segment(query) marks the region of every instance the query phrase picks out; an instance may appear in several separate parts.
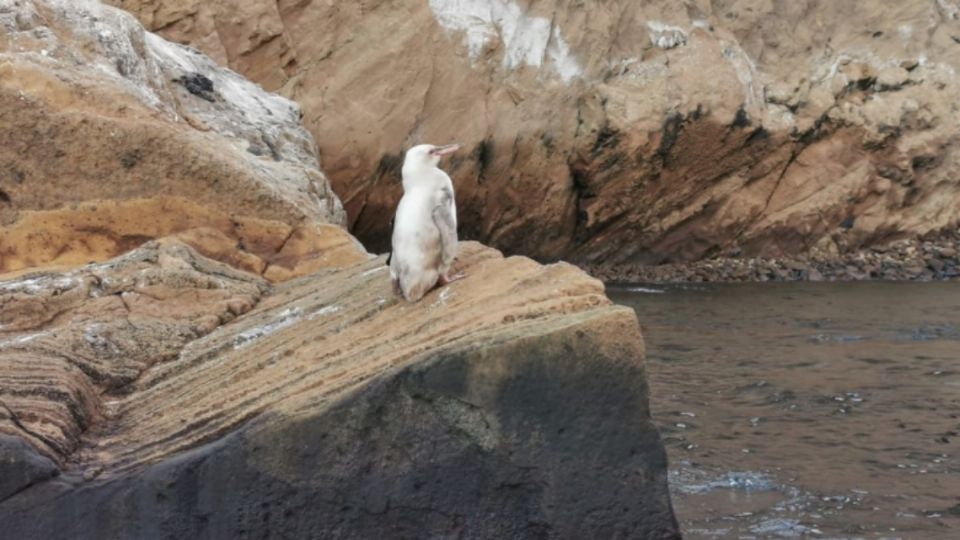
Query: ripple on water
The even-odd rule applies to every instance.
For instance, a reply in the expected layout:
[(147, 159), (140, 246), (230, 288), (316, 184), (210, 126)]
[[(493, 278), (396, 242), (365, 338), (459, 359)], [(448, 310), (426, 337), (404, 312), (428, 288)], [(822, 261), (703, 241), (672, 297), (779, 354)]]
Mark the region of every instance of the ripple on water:
[(894, 338), (899, 341), (921, 341), (946, 340), (955, 340), (960, 339), (960, 328), (950, 325), (925, 325), (906, 332), (900, 333)]
[(860, 341), (865, 339), (865, 336), (855, 335), (839, 335), (817, 334), (810, 337), (810, 341), (817, 343), (846, 343)]
[(746, 472), (729, 472), (722, 474), (719, 478), (706, 479), (689, 469), (674, 470), (671, 479), (677, 489), (685, 493), (698, 494), (720, 489), (740, 490), (745, 492), (774, 491), (779, 489), (778, 484), (769, 476), (763, 473), (744, 471)]
[(628, 292), (646, 294), (663, 294), (666, 290), (649, 287), (625, 287), (624, 290)]
[(812, 533), (817, 535), (816, 529), (802, 525), (798, 520), (792, 519), (775, 518), (768, 519), (750, 527), (750, 532), (766, 537), (773, 536), (787, 538), (793, 538)]

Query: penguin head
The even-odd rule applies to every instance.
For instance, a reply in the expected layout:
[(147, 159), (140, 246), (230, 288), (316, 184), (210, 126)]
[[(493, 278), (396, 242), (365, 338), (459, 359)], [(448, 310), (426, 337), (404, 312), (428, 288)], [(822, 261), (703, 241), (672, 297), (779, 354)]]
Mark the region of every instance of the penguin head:
[(415, 169), (434, 168), (438, 166), (440, 161), (443, 156), (453, 153), (461, 147), (457, 144), (453, 144), (442, 146), (436, 146), (428, 144), (423, 144), (412, 147), (408, 150), (405, 157), (403, 169)]

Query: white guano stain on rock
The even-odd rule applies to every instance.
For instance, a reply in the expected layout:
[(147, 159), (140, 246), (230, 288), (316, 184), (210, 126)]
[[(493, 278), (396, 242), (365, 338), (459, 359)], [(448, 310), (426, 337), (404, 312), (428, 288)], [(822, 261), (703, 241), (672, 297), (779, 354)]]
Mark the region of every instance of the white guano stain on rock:
[[(186, 74), (200, 73), (210, 78), (215, 86), (214, 92), (223, 99), (219, 107), (230, 111), (217, 110), (221, 116), (229, 116), (234, 123), (243, 123), (259, 127), (272, 135), (279, 136), (278, 129), (299, 124), (299, 107), (288, 99), (267, 93), (260, 87), (228, 69), (217, 66), (213, 61), (195, 49), (169, 42), (154, 34), (145, 31), (134, 16), (128, 13), (92, 0), (48, 0), (48, 4), (55, 10), (58, 19), (70, 22), (73, 28), (83, 29), (81, 39), (98, 52), (90, 58), (89, 64), (139, 97), (144, 104), (164, 112), (174, 113), (168, 94), (173, 80)], [(223, 125), (219, 132), (229, 132)], [(198, 115), (202, 111), (190, 111)], [(53, 46), (64, 46), (54, 42)]]
[(734, 69), (738, 79), (742, 85), (744, 90), (745, 105), (749, 106), (763, 102), (760, 98), (762, 91), (757, 82), (757, 69), (755, 63), (743, 49), (738, 44), (721, 41), (724, 45), (723, 55)]
[(328, 305), (320, 308), (308, 315), (307, 320), (312, 320), (318, 317), (323, 316), (334, 314), (342, 311), (342, 307), (335, 305)]
[[(95, 0), (0, 0), (0, 24), (6, 45), (0, 53), (0, 61), (26, 65), (54, 75), (66, 85), (74, 88), (78, 96), (98, 95), (104, 87), (159, 113), (158, 117), (173, 123), (187, 122), (192, 127), (232, 146), (233, 155), (225, 159), (246, 161), (280, 196), (287, 199), (306, 215), (345, 225), (345, 212), (338, 198), (334, 197), (320, 169), (313, 138), (302, 124), (300, 106), (290, 100), (268, 92), (192, 48), (169, 42), (145, 30), (133, 15)], [(43, 86), (33, 87), (14, 88), (24, 101), (44, 94)], [(185, 82), (197, 80), (207, 83), (201, 87)]]
[(650, 32), (649, 37), (652, 45), (664, 49), (669, 49), (684, 45), (687, 43), (688, 36), (685, 30), (677, 26), (667, 24), (660, 21), (647, 21), (646, 25)]
[(960, 16), (960, 6), (955, 2), (948, 0), (937, 0), (937, 4), (947, 18), (954, 20), (957, 20)]
[(38, 338), (49, 334), (49, 332), (43, 331), (45, 332), (40, 332), (12, 337), (4, 340), (0, 340), (0, 350), (11, 346), (15, 346), (25, 344)]
[(24, 278), (0, 283), (0, 292), (9, 293), (20, 292), (30, 294), (35, 294), (40, 292), (49, 288), (54, 288), (62, 291), (72, 289), (78, 286), (81, 281), (74, 276), (70, 275), (62, 277), (58, 277), (51, 275), (40, 275), (40, 276)]
[(242, 348), (248, 345), (253, 341), (276, 332), (284, 328), (291, 326), (301, 320), (302, 311), (298, 308), (291, 308), (283, 311), (278, 314), (275, 319), (265, 324), (251, 328), (237, 334), (234, 340), (234, 349)]
[(902, 41), (907, 42), (912, 38), (913, 34), (913, 29), (911, 25), (906, 24), (898, 26), (898, 33)]
[(524, 66), (542, 67), (547, 59), (549, 64), (566, 84), (582, 75), (582, 69), (557, 28), (550, 19), (527, 15), (515, 2), (500, 0), (430, 0), (429, 4), (438, 23), (448, 31), (464, 33), (464, 38), (471, 60), (476, 60), (492, 40), (500, 39), (504, 49), (503, 66), (509, 70)]
[(446, 304), (447, 300), (453, 296), (454, 294), (449, 287), (444, 287), (439, 294), (438, 297), (430, 307), (435, 308)]

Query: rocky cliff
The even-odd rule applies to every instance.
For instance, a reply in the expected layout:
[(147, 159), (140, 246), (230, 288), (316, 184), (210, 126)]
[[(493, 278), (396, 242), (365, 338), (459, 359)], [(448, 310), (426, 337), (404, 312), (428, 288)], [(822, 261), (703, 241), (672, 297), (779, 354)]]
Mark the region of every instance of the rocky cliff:
[(411, 305), (393, 296), (383, 257), (370, 256), (341, 226), (344, 212), (319, 168), (311, 136), (298, 124), (299, 108), (212, 64), (206, 56), (144, 32), (131, 16), (90, 0), (0, 0), (0, 114), (11, 128), (0, 135), (0, 196), (0, 536), (21, 539), (198, 538), (678, 538), (666, 480), (666, 456), (649, 411), (642, 338), (632, 310), (610, 304), (600, 283), (569, 264), (543, 265), (465, 242), (456, 268), (468, 276)]
[(396, 179), (402, 150), (417, 141), (461, 142), (471, 151), (452, 164), (465, 234), (508, 250), (548, 259), (562, 255), (586, 263), (690, 261), (730, 253), (773, 257), (812, 251), (837, 255), (899, 239), (932, 235), (960, 221), (957, 140), (960, 44), (960, 4), (953, 0), (872, 0), (864, 2), (733, 0), (566, 2), (439, 0), (334, 3), (305, 0), (112, 0), (172, 40), (192, 43), (265, 85), (301, 103), (335, 189), (344, 200), (353, 231), (373, 249), (385, 249), (390, 211), (401, 193)]

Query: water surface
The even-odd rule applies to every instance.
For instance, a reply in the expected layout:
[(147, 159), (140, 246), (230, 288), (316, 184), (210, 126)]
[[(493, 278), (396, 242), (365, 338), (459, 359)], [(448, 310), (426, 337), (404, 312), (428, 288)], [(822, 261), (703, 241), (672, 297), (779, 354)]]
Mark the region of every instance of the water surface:
[(635, 307), (645, 334), (653, 414), (661, 429), (671, 461), (671, 488), (677, 513), (686, 539), (810, 538), (853, 539), (960, 539), (960, 283), (894, 283), (862, 282), (608, 287), (613, 301)]

